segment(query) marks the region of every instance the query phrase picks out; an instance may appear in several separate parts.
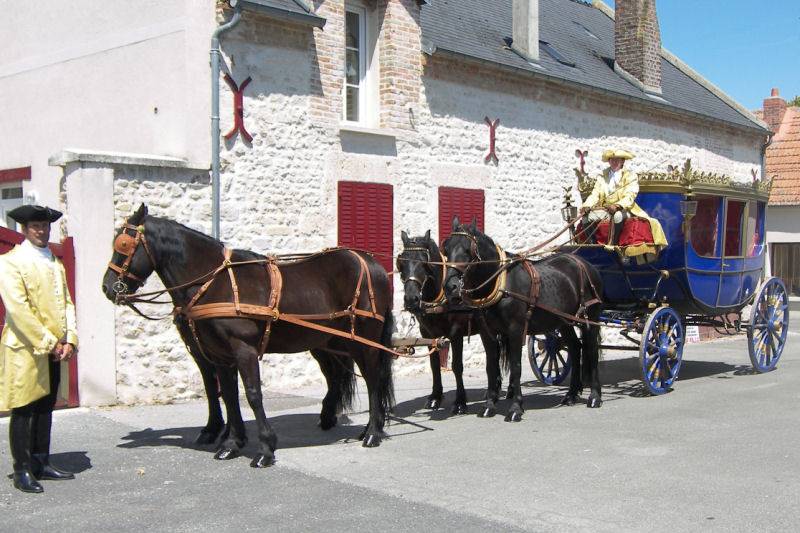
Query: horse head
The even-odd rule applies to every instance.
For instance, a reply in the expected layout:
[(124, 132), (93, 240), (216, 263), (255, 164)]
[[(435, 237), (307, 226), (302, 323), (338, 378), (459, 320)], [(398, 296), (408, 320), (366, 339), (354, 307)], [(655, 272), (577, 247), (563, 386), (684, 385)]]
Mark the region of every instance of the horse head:
[(430, 237), (430, 229), (423, 236), (415, 237), (409, 237), (405, 231), (401, 232), (403, 250), (397, 259), (396, 267), (400, 274), (404, 289), (404, 309), (411, 312), (419, 312), (425, 298), (430, 301), (436, 298), (441, 293), (443, 275), (440, 265), (431, 264), (441, 261), (439, 250), (436, 244)]
[(117, 231), (114, 239), (112, 256), (103, 280), (102, 290), (108, 299), (115, 303), (121, 303), (122, 297), (127, 294), (133, 294), (143, 285), (155, 268), (154, 260), (146, 238), (145, 221), (147, 217), (147, 208), (145, 204), (141, 204), (137, 211), (131, 215)]
[(447, 258), (448, 266), (445, 278), (444, 286), (446, 297), (451, 304), (457, 304), (461, 303), (465, 290), (465, 283), (474, 284), (478, 280), (473, 278), (482, 276), (484, 270), (494, 270), (494, 267), (479, 266), (475, 263), (491, 258), (495, 255), (495, 247), (493, 241), (487, 236), (478, 230), (475, 217), (469, 225), (462, 225), (456, 215), (452, 223), (452, 232), (443, 244), (443, 252)]

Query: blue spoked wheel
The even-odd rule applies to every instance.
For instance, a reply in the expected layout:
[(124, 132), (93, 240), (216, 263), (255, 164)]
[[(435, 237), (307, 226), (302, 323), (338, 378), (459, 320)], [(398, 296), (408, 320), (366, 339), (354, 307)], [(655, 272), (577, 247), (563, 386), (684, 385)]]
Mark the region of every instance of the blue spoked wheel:
[(777, 364), (785, 345), (788, 329), (789, 313), (788, 298), (784, 284), (779, 278), (771, 277), (765, 281), (753, 303), (748, 330), (748, 345), (750, 358), (754, 368), (761, 373), (773, 370)]
[(559, 385), (566, 379), (570, 372), (572, 364), (567, 345), (559, 331), (542, 335), (532, 335), (528, 337), (528, 355), (532, 370), (540, 382), (547, 385)]
[(642, 380), (649, 392), (655, 395), (659, 395), (669, 391), (673, 383), (677, 379), (681, 364), (684, 344), (684, 329), (680, 316), (671, 307), (660, 307), (651, 314), (647, 321), (643, 330), (639, 353)]

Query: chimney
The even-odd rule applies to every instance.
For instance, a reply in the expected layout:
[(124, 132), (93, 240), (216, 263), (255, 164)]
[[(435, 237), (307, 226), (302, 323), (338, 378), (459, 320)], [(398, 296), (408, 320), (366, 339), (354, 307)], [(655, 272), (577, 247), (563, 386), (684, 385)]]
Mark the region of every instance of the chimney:
[(648, 93), (661, 94), (661, 44), (659, 27), (655, 4), (657, 0), (616, 0), (615, 7), (615, 70), (621, 69), (628, 79)]
[(512, 49), (528, 61), (539, 61), (539, 0), (513, 0), (513, 8)]
[(786, 101), (779, 96), (779, 91), (776, 87), (771, 90), (771, 96), (763, 100), (763, 116), (764, 120), (773, 132), (777, 132), (780, 128), (784, 115), (787, 106)]

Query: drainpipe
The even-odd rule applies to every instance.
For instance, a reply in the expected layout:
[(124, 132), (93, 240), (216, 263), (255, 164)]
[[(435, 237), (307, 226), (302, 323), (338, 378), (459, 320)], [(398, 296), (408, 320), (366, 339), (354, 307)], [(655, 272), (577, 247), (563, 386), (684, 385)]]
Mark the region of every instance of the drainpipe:
[(234, 10), (231, 20), (215, 29), (212, 36), (210, 53), (211, 65), (211, 86), (212, 90), (211, 117), (212, 171), (212, 234), (215, 239), (220, 239), (220, 151), (219, 98), (219, 82), (221, 53), (219, 39), (221, 35), (232, 28), (239, 22), (241, 15), (239, 4), (239, 0), (229, 0), (229, 4)]
[[(766, 252), (764, 269), (762, 269), (762, 279), (763, 279), (772, 275), (771, 268), (771, 261), (770, 244), (767, 240), (768, 231), (767, 230), (767, 219), (769, 211), (767, 202), (765, 207), (764, 240), (766, 247)], [(774, 135), (773, 131), (767, 134), (767, 141), (762, 145), (761, 152), (761, 179), (764, 180), (767, 178), (766, 169), (766, 149), (772, 144)]]

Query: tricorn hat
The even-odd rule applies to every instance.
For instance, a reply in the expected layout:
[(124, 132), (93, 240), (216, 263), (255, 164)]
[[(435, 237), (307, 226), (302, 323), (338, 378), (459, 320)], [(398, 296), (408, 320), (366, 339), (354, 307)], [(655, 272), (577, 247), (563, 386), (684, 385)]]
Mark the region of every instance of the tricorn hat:
[(22, 205), (8, 212), (6, 215), (21, 224), (26, 224), (33, 221), (46, 221), (51, 223), (57, 220), (62, 216), (61, 212), (50, 208), (36, 205)]
[(603, 162), (607, 162), (613, 158), (617, 158), (625, 160), (633, 159), (635, 157), (632, 153), (625, 150), (617, 149), (611, 150), (605, 150), (602, 154), (602, 158)]

